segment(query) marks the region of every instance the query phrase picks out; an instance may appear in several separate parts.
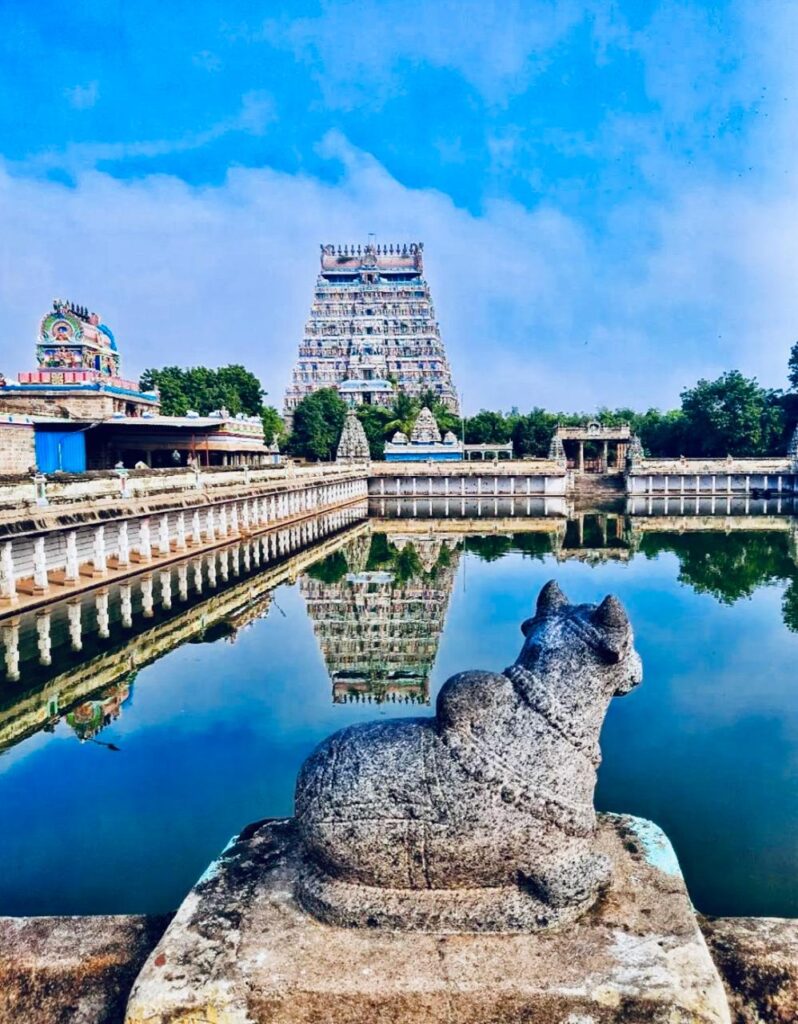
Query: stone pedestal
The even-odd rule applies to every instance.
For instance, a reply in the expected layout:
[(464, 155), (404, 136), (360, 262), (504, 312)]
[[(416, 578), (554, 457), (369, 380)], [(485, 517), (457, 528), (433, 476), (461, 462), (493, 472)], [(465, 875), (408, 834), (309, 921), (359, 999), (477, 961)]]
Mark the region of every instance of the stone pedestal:
[(321, 924), (301, 910), (292, 895), (298, 867), (292, 821), (264, 822), (246, 829), (211, 867), (184, 902), (138, 978), (128, 1006), (127, 1024), (299, 1024), (439, 1024), (601, 1024), (608, 1021), (717, 1024), (730, 1021), (723, 988), (695, 919), (678, 865), (667, 838), (651, 823), (625, 816), (600, 816), (599, 847), (613, 862), (613, 882), (596, 906), (573, 926), (531, 934), (435, 934), (343, 929)]

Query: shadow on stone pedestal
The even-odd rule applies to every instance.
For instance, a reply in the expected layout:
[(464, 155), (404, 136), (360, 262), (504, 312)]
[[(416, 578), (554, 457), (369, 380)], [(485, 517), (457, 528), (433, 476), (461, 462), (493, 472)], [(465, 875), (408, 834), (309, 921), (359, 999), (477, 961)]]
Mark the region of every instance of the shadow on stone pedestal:
[(442, 934), (339, 928), (321, 923), (298, 907), (293, 894), (298, 870), (297, 842), (293, 821), (270, 821), (251, 826), (236, 839), (190, 893), (139, 976), (128, 1005), (127, 1024), (205, 1023), (336, 1024), (517, 1024), (601, 1024), (608, 1021), (717, 1024), (730, 1021), (723, 988), (696, 921), (673, 850), (661, 831), (643, 819), (601, 814), (596, 844), (613, 862), (612, 883), (592, 910), (570, 927), (529, 934)]

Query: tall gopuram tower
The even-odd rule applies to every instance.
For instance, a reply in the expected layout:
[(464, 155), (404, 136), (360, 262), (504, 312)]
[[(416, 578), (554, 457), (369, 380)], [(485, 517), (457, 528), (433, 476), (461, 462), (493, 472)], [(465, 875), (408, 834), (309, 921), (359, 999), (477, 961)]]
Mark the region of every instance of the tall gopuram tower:
[(363, 246), (321, 245), (321, 264), (310, 315), (306, 325), (290, 387), (286, 394), (284, 411), (289, 427), (296, 405), (307, 395), (324, 387), (335, 387), (350, 407), (365, 403), (390, 406), (398, 390), (415, 397), (431, 389), (450, 410), (458, 412), (458, 401), (427, 282), (423, 276), (423, 243), (377, 245), (371, 242)]

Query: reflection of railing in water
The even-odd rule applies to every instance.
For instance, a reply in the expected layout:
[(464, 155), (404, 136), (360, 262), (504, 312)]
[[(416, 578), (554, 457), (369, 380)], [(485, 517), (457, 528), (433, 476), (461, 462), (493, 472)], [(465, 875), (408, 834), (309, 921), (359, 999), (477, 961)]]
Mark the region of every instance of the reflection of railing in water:
[(685, 494), (675, 494), (671, 496), (635, 495), (627, 497), (627, 514), (634, 516), (683, 516), (687, 517), (710, 516), (749, 516), (753, 518), (769, 516), (793, 516), (798, 510), (798, 500), (790, 495), (746, 494), (693, 495)]
[(562, 495), (541, 495), (526, 496), (498, 496), (479, 497), (473, 496), (429, 497), (425, 496), (394, 498), (370, 497), (369, 502), (370, 515), (382, 518), (433, 518), (437, 519), (458, 518), (509, 518), (564, 517), (568, 511), (568, 500)]
[[(131, 580), (19, 617), (17, 621), (4, 623), (6, 682), (0, 689), (0, 750), (55, 722), (70, 709), (186, 641), (230, 635), (268, 610), (270, 592), (282, 583), (291, 582), (313, 562), (335, 551), (365, 518), (365, 503), (323, 514), (312, 521), (240, 541), (213, 552), (188, 558), (158, 573), (143, 573)], [(24, 688), (12, 680), (23, 678)]]

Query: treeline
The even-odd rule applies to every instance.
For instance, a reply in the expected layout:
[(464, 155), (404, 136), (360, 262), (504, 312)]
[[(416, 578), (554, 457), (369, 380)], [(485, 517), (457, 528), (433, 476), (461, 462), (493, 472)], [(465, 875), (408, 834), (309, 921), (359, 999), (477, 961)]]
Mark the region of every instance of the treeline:
[[(409, 435), (421, 405), (429, 405), (443, 433), (450, 430), (470, 444), (512, 442), (515, 457), (546, 457), (557, 424), (577, 426), (595, 420), (607, 426), (628, 423), (639, 438), (646, 453), (654, 457), (759, 456), (783, 454), (798, 418), (798, 395), (794, 390), (786, 393), (764, 388), (755, 380), (732, 370), (713, 380), (699, 380), (695, 386), (682, 392), (679, 409), (664, 412), (654, 408), (642, 413), (629, 408), (601, 409), (591, 414), (555, 412), (536, 407), (525, 413), (513, 408), (508, 412), (485, 410), (463, 420), (449, 411), (431, 393), (414, 400), (400, 393), (391, 408), (364, 406), (357, 410), (370, 444), (372, 458), (382, 458), (383, 445), (398, 429)], [(295, 410), (293, 432), (287, 443), (292, 455), (315, 460), (333, 459), (347, 409), (335, 389), (322, 389), (305, 398)], [(794, 386), (798, 386), (798, 361)]]
[[(629, 424), (648, 455), (655, 457), (686, 457), (761, 456), (784, 454), (798, 419), (798, 341), (792, 348), (788, 366), (790, 387), (786, 392), (762, 387), (757, 380), (732, 370), (713, 380), (702, 379), (680, 394), (680, 408), (668, 411), (600, 408), (596, 413), (553, 412), (537, 406), (527, 412), (483, 410), (463, 420), (445, 408), (431, 391), (414, 398), (400, 392), (390, 407), (365, 405), (357, 409), (374, 459), (382, 459), (384, 444), (399, 430), (409, 435), (420, 409), (426, 405), (433, 412), (442, 434), (451, 431), (470, 444), (513, 443), (515, 457), (546, 457), (556, 425), (582, 425), (594, 419), (605, 425)], [(164, 415), (184, 415), (191, 409), (203, 415), (225, 406), (233, 415), (240, 413), (262, 416), (267, 443), (276, 439), (290, 455), (314, 461), (334, 459), (348, 407), (334, 388), (321, 389), (303, 399), (295, 409), (292, 433), (286, 438), (284, 424), (275, 407), (263, 405), (264, 391), (256, 375), (235, 363), (215, 370), (199, 367), (184, 369), (175, 366), (146, 370), (140, 382), (145, 389), (159, 388)]]

